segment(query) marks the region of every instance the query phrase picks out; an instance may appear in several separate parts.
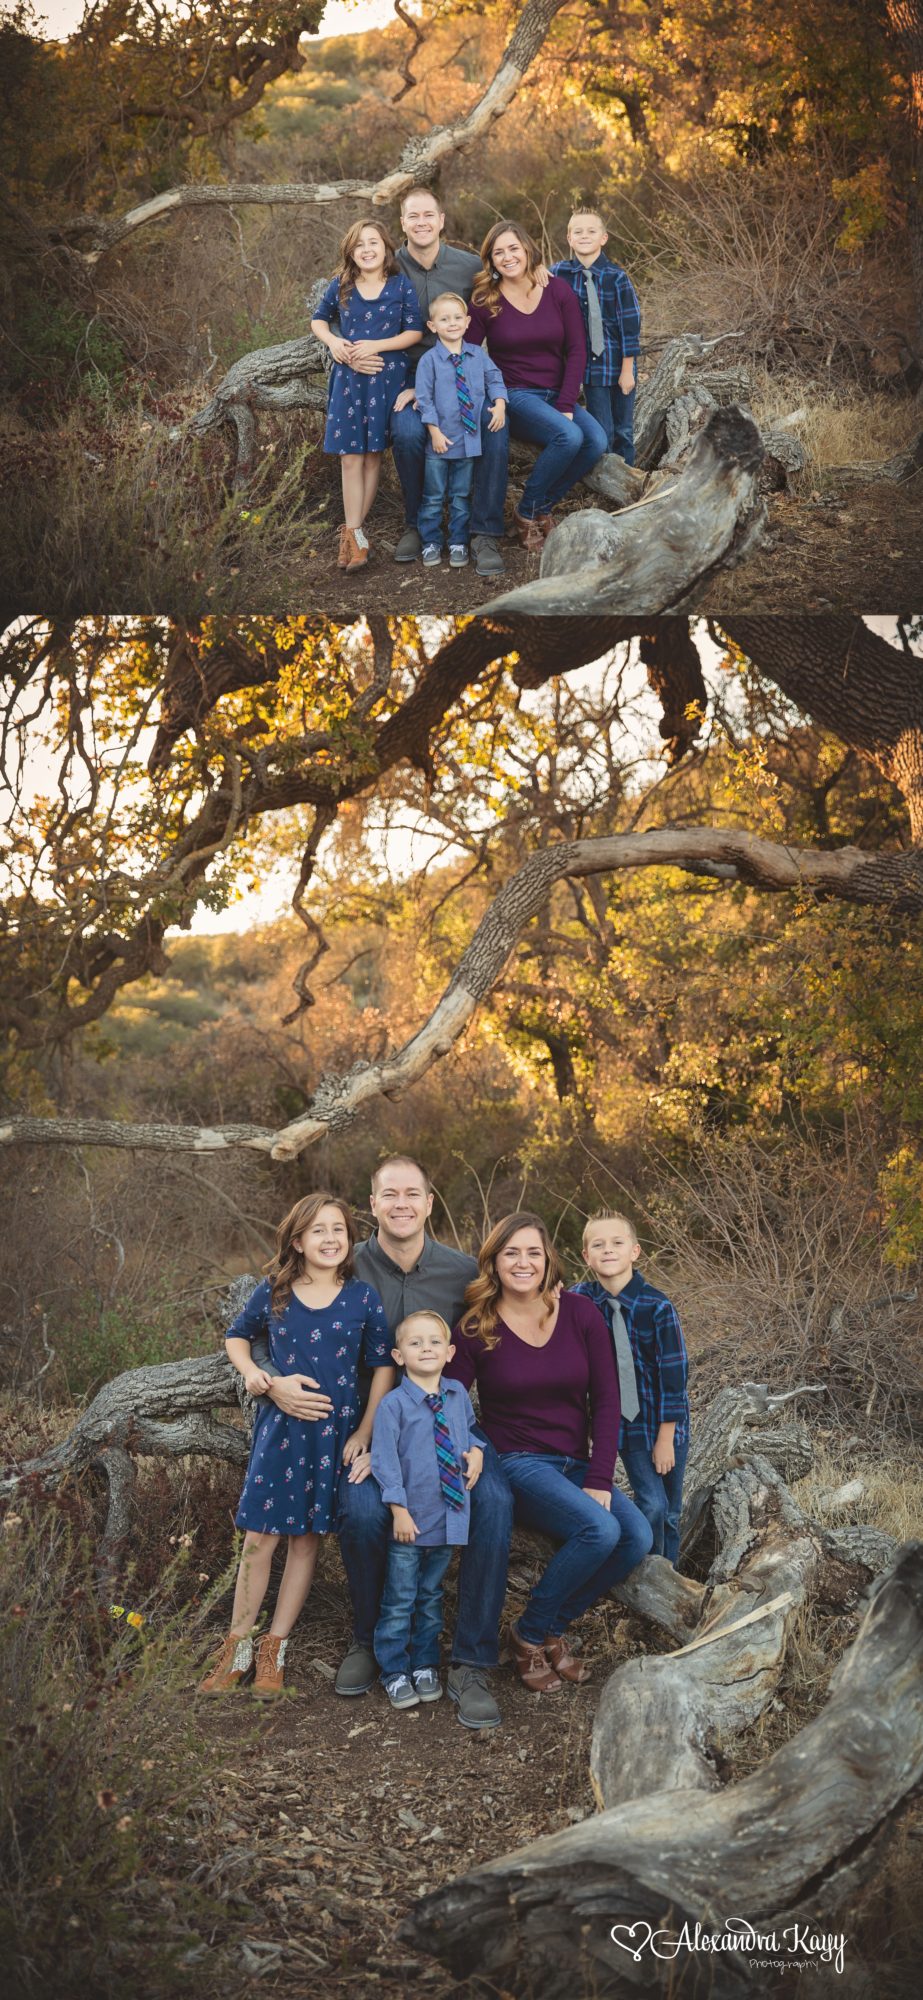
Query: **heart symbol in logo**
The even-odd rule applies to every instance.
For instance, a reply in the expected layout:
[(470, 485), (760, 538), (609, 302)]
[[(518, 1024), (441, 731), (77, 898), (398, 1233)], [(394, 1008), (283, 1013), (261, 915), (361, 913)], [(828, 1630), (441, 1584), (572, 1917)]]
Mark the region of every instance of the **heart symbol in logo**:
[[(642, 1951), (650, 1946), (653, 1934), (651, 1924), (639, 1921), (631, 1925), (621, 1924), (613, 1926), (610, 1931), (610, 1937), (615, 1944), (630, 1953), (636, 1963), (640, 1962)], [(644, 1933), (639, 1946), (634, 1943), (636, 1933)]]

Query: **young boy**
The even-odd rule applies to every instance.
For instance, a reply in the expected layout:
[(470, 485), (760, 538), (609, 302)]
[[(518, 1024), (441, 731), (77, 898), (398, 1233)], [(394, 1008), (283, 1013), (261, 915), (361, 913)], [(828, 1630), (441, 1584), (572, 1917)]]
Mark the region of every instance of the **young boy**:
[(469, 1495), (480, 1474), (484, 1454), (474, 1437), (474, 1410), (462, 1384), (442, 1378), (442, 1370), (455, 1353), (448, 1324), (436, 1312), (418, 1311), (409, 1315), (395, 1328), (393, 1358), (405, 1368), (400, 1385), (384, 1397), (375, 1415), (370, 1468), (392, 1513), (394, 1538), (389, 1547), (385, 1584), (373, 1644), (384, 1687), (392, 1706), (401, 1709), (440, 1699), (443, 1692), (438, 1672), (439, 1642), (442, 1620), (442, 1586), (453, 1548), (467, 1544), (470, 1507)]
[(612, 1335), (618, 1369), (622, 1411), (619, 1449), (637, 1506), (650, 1522), (654, 1534), (653, 1551), (677, 1566), (683, 1479), (688, 1450), (689, 1414), (687, 1395), (688, 1358), (678, 1316), (670, 1300), (633, 1269), (641, 1253), (632, 1222), (621, 1213), (607, 1212), (591, 1217), (583, 1234), (583, 1257), (592, 1277), (573, 1288), (591, 1299), (603, 1313)]
[(433, 300), (428, 325), (435, 336), (435, 345), (423, 354), (416, 372), (415, 391), (418, 412), (428, 432), (424, 466), (423, 494), (417, 525), (423, 546), (422, 557), (425, 566), (438, 566), (441, 560), (443, 506), (448, 504), (449, 567), (465, 567), (469, 559), (468, 544), (474, 462), (481, 454), (481, 415), (486, 398), (491, 400), (490, 431), (500, 431), (505, 425), (507, 392), (502, 376), (484, 349), (463, 340), (470, 319), (465, 302), (458, 294), (443, 292)]
[(587, 337), (587, 360), (584, 395), (587, 410), (605, 429), (610, 449), (631, 466), (634, 462), (633, 416), (636, 386), (636, 357), (639, 353), (641, 320), (638, 297), (625, 270), (602, 253), (609, 236), (601, 218), (595, 211), (580, 209), (571, 214), (566, 234), (573, 256), (552, 266), (552, 274), (566, 280), (580, 301)]

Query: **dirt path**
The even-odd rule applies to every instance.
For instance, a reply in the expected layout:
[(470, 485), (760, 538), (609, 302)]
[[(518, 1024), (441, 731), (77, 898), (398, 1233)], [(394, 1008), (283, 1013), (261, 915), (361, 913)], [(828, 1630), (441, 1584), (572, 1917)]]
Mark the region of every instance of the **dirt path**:
[[(598, 1609), (581, 1623), (585, 1654), (595, 1663), (591, 1683), (540, 1699), (521, 1689), (507, 1665), (491, 1681), (503, 1712), (502, 1729), (477, 1733), (462, 1728), (448, 1699), (401, 1714), (391, 1711), (381, 1690), (348, 1702), (333, 1694), (333, 1673), (349, 1637), (337, 1551), (324, 1549), (323, 1569), (291, 1650), (290, 1696), (259, 1712), (254, 1740), (254, 1703), (245, 1697), (208, 1705), (204, 1725), (227, 1745), (219, 1795), (210, 1798), (211, 1825), (196, 1838), (208, 1850), (207, 1886), (226, 1903), (228, 1924), (209, 1944), (222, 1955), (222, 1991), (244, 1992), (258, 1979), (260, 1993), (293, 1995), (322, 1984), (325, 1996), (370, 1995), (396, 2000), (417, 1989), (436, 2000), (465, 1992), (435, 1964), (406, 1952), (395, 1933), (412, 1902), (433, 1885), (521, 1844), (584, 1818), (595, 1810), (588, 1778), (589, 1741), (596, 1701), (607, 1675), (627, 1652), (650, 1648), (650, 1636), (612, 1604)], [(515, 1612), (523, 1598), (513, 1587), (509, 1602)], [(448, 1626), (455, 1604), (447, 1591)]]

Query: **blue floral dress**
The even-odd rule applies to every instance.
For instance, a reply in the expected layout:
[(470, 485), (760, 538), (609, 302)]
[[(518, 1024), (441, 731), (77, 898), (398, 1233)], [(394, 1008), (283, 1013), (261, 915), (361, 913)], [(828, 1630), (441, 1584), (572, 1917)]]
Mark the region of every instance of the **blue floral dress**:
[(372, 1287), (356, 1278), (347, 1280), (330, 1306), (322, 1308), (304, 1305), (293, 1293), (280, 1316), (270, 1313), (270, 1281), (259, 1284), (226, 1335), (252, 1341), (259, 1335), (268, 1336), (271, 1361), (281, 1373), (311, 1375), (331, 1399), (334, 1408), (326, 1420), (310, 1421), (287, 1415), (270, 1402), (258, 1403), (249, 1462), (235, 1524), (241, 1528), (283, 1535), (336, 1532), (336, 1499), (343, 1447), (359, 1420), (358, 1367), (393, 1366), (391, 1337), (379, 1297)]
[[(408, 349), (383, 354), (384, 369), (373, 375), (363, 374), (335, 361), (331, 368), (328, 393), (328, 411), (324, 442), (324, 452), (337, 455), (384, 451), (387, 445), (390, 414), (397, 396), (409, 382)], [(366, 300), (354, 289), (342, 309), (339, 303), (339, 279), (330, 282), (313, 316), (329, 323), (338, 318), (342, 337), (350, 341), (392, 338), (403, 332), (423, 329), (422, 313), (412, 284), (401, 272), (388, 278), (377, 300)]]

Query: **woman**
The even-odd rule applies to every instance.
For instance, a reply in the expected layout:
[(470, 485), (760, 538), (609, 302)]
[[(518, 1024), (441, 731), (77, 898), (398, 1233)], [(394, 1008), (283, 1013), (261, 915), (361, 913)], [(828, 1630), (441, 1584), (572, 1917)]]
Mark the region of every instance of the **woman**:
[(455, 1334), (456, 1354), (446, 1371), (468, 1387), (477, 1380), (483, 1429), (495, 1447), (513, 1492), (515, 1518), (561, 1543), (532, 1593), (519, 1621), (510, 1625), (509, 1642), (520, 1680), (533, 1692), (555, 1692), (565, 1680), (584, 1681), (588, 1670), (574, 1657), (564, 1635), (572, 1622), (630, 1572), (652, 1548), (651, 1526), (633, 1503), (612, 1487), (620, 1419), (618, 1380), (610, 1337), (603, 1317), (591, 1302), (560, 1289), (564, 1274), (542, 1219), (530, 1213), (516, 1213), (496, 1225), (479, 1252), (479, 1274), (465, 1292), (465, 1311)]
[(539, 250), (532, 239), (516, 225), (502, 220), (489, 231), (480, 249), (484, 270), (476, 280), (472, 296), (468, 339), (485, 345), (506, 381), (509, 398), (508, 419), (511, 436), (543, 446), (512, 518), (525, 549), (539, 553), (554, 524), (552, 509), (608, 449), (603, 427), (577, 403), (586, 364), (586, 343), (581, 309), (573, 291), (563, 280), (552, 276), (542, 285)]

